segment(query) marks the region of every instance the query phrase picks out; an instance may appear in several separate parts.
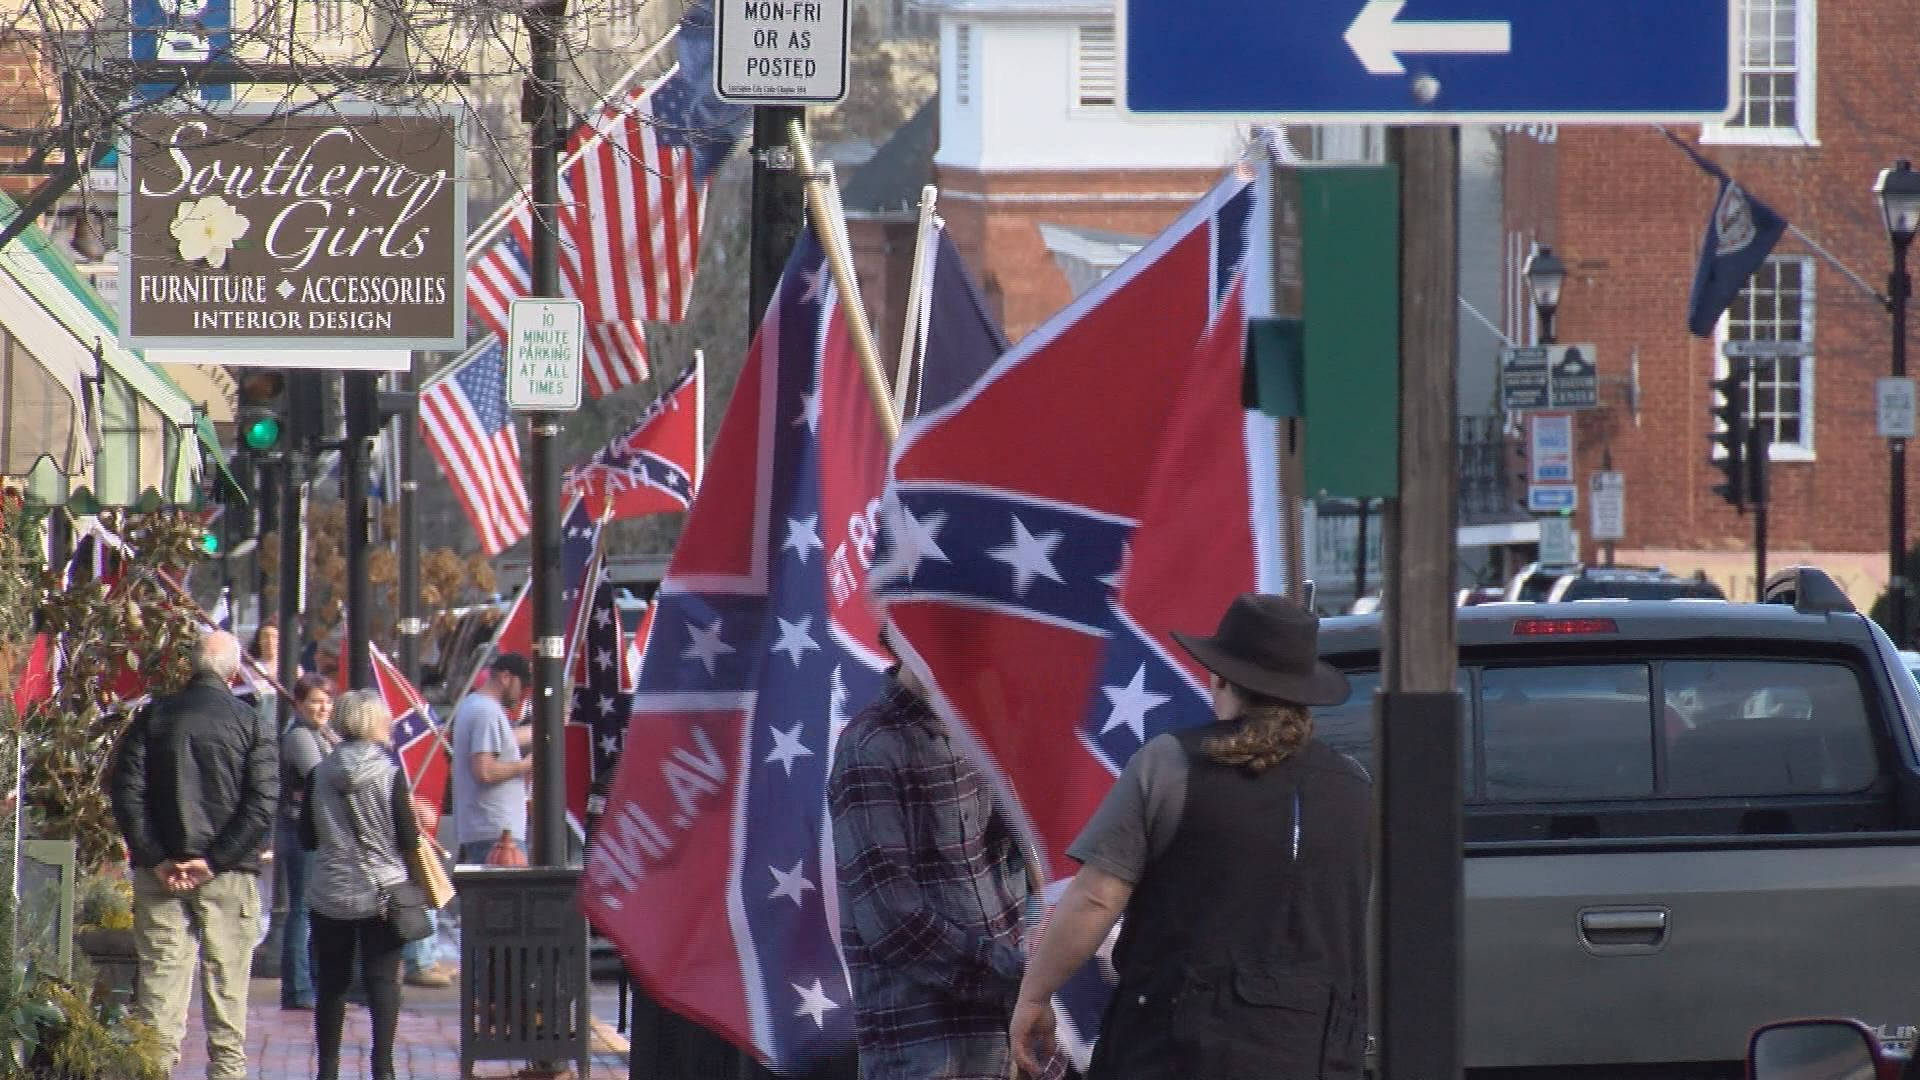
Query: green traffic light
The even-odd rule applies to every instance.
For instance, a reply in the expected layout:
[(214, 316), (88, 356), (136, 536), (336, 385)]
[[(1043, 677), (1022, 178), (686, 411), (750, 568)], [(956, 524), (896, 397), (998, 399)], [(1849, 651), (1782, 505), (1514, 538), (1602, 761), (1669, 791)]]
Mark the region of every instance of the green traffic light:
[(214, 533), (210, 531), (204, 533), (200, 540), (200, 546), (204, 553), (211, 555), (218, 554), (220, 547), (220, 538)]
[(281, 424), (277, 417), (267, 415), (253, 418), (245, 426), (242, 433), (242, 440), (246, 446), (255, 451), (264, 451), (272, 449), (278, 442), (281, 434)]

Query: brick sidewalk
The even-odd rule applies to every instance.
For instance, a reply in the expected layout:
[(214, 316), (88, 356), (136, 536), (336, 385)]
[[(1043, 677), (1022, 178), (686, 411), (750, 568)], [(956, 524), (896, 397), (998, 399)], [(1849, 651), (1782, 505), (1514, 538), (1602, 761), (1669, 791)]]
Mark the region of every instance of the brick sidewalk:
[[(396, 1037), (395, 1063), (398, 1080), (456, 1080), (459, 1076), (458, 988), (432, 989), (405, 987)], [(277, 980), (255, 979), (251, 991), (247, 1035), (250, 1080), (310, 1080), (314, 1075), (313, 1012), (280, 1010)], [(367, 1080), (370, 1032), (366, 1008), (349, 1005), (342, 1037), (341, 1080)], [(196, 992), (182, 1048), (183, 1058), (173, 1075), (178, 1080), (197, 1080), (205, 1075), (205, 1039)], [(617, 1000), (614, 983), (595, 981), (592, 999), (595, 1018), (614, 1023)], [(592, 1059), (592, 1076), (612, 1080), (629, 1075), (623, 1056), (597, 1052)], [(508, 1076), (512, 1063), (476, 1063), (476, 1077)]]

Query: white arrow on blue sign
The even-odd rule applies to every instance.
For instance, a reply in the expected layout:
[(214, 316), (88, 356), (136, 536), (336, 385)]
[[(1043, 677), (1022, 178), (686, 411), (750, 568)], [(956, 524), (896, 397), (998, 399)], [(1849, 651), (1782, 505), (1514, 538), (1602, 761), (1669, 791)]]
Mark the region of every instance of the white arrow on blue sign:
[(1137, 112), (1261, 114), (1359, 122), (1389, 122), (1702, 120), (1724, 118), (1736, 98), (1729, 0), (1609, 0), (1603, 3), (1520, 0), (1121, 0), (1121, 28), (1127, 108)]

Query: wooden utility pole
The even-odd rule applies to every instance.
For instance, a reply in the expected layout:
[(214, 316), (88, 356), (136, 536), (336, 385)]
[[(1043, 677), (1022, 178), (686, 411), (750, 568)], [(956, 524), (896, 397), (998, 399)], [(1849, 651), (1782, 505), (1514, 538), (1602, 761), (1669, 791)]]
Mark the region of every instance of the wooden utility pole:
[(1456, 348), (1458, 131), (1450, 126), (1396, 128), (1391, 136), (1401, 187), (1400, 356), (1398, 495), (1384, 505), (1383, 683), (1375, 702), (1377, 837), (1376, 907), (1379, 1074), (1385, 1080), (1453, 1080), (1461, 1071), (1461, 701), (1455, 687), (1457, 656), (1453, 595), (1456, 535)]

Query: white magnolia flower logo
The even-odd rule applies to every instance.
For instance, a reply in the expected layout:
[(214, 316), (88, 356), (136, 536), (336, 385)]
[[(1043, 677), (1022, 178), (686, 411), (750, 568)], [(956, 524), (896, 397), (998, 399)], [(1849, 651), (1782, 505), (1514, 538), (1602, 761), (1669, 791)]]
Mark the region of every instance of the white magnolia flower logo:
[(170, 234), (177, 240), (180, 256), (188, 262), (203, 260), (212, 268), (222, 268), (234, 243), (248, 232), (250, 221), (220, 195), (209, 195), (199, 200), (188, 200), (180, 203), (170, 227)]

